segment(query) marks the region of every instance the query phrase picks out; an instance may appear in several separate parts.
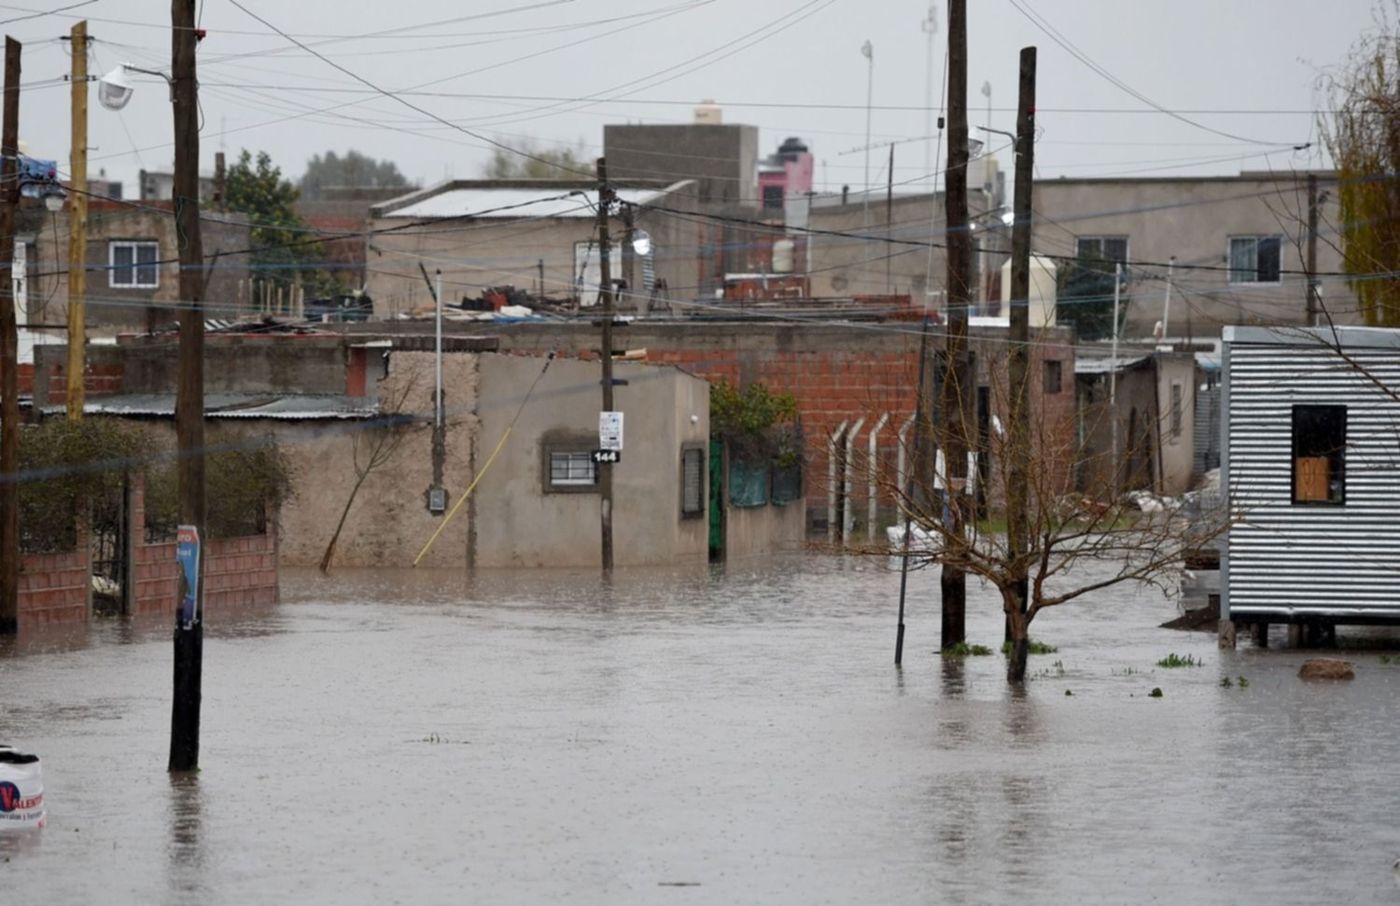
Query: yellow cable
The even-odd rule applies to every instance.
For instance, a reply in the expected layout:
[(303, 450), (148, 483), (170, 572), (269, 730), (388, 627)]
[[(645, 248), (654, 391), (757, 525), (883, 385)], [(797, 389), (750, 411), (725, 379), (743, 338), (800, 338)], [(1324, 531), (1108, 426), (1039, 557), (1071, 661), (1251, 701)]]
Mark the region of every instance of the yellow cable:
[(412, 563), (415, 568), (437, 539), (461, 506), (470, 496), (480, 480), (489, 469), (513, 430), (513, 422), (503, 434), (501, 439), (484, 465), (461, 497), (449, 512)]

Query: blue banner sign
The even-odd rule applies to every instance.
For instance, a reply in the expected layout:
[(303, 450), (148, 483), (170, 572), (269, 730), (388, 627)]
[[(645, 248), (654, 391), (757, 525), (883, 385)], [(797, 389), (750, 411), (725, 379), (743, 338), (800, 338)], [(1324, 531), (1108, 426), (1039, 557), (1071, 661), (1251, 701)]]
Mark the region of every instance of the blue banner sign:
[(199, 582), (200, 540), (197, 527), (188, 525), (178, 526), (176, 556), (179, 567), (178, 624), (181, 629), (190, 629), (199, 622), (202, 617), (199, 598)]

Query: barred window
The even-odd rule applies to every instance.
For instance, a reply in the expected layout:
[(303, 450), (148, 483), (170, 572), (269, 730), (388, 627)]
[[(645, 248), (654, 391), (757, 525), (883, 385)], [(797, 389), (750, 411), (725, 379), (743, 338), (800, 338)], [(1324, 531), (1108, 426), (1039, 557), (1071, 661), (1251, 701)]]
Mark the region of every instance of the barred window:
[(589, 451), (550, 452), (550, 474), (549, 478), (551, 486), (593, 486), (596, 482), (596, 468)]

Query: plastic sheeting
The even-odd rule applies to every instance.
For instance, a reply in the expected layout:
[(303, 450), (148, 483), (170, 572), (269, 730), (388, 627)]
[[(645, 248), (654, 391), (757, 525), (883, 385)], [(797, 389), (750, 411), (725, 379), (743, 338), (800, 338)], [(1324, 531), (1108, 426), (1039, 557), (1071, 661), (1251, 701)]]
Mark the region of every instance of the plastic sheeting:
[(769, 467), (765, 461), (752, 461), (734, 457), (729, 462), (729, 494), (731, 504), (737, 507), (756, 507), (768, 505), (769, 500)]

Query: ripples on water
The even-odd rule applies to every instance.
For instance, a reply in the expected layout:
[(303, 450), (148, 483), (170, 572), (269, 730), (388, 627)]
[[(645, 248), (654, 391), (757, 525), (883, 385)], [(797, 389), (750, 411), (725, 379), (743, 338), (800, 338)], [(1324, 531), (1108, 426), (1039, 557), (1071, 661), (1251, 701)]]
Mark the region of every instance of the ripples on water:
[[(515, 902), (949, 902), (1394, 902), (1391, 865), (1400, 850), (1394, 766), (1400, 735), (1392, 712), (1400, 671), (1362, 653), (1355, 683), (1306, 686), (1295, 679), (1299, 652), (1216, 652), (1213, 637), (1156, 629), (1176, 609), (1151, 589), (1121, 589), (1041, 615), (1032, 633), (1061, 650), (1031, 659), (1032, 680), (1022, 692), (1005, 686), (1002, 657), (939, 659), (936, 573), (912, 575), (904, 670), (891, 667), (898, 576), (874, 561), (804, 557), (714, 570), (626, 572), (607, 584), (590, 572), (352, 572), (286, 575), (282, 605), (258, 612), (215, 615), (206, 645), (202, 773), (173, 781), (164, 774), (169, 716), (169, 627), (113, 622), (0, 644), (0, 738), (44, 755), (50, 826), (40, 837), (0, 839), (0, 880), (8, 902), (200, 903)], [(971, 581), (969, 641), (1000, 645), (998, 598)], [(1162, 671), (1154, 663), (1171, 651), (1205, 660), (1203, 668)]]

